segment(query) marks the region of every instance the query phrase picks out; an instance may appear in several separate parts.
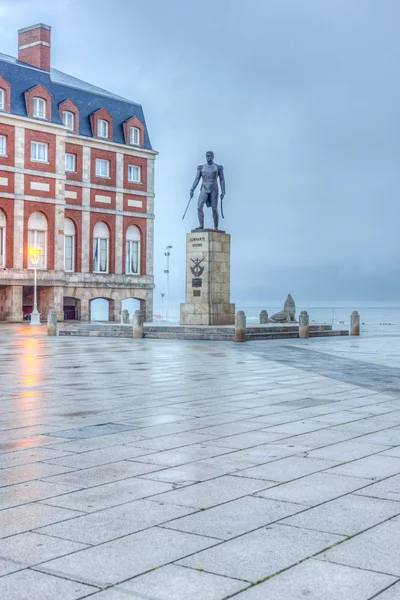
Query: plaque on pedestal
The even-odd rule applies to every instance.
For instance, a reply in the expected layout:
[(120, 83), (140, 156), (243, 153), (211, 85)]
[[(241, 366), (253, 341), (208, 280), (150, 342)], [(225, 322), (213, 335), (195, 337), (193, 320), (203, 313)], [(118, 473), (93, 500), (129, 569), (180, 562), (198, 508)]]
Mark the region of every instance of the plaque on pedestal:
[(186, 235), (186, 304), (181, 304), (180, 313), (180, 325), (233, 325), (235, 318), (235, 305), (230, 303), (230, 235), (218, 230), (194, 230)]

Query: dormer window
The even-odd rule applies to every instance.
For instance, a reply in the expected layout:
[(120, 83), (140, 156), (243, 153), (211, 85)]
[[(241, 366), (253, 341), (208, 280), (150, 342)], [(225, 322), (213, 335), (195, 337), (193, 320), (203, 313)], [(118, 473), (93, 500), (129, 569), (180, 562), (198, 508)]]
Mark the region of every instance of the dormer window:
[(46, 102), (43, 98), (34, 97), (33, 100), (33, 117), (44, 119), (46, 118)]
[(0, 88), (0, 110), (5, 110), (5, 92), (4, 90)]
[(135, 127), (130, 127), (130, 144), (133, 145), (140, 145), (140, 132), (139, 128)]
[(72, 112), (68, 111), (63, 111), (62, 116), (63, 123), (68, 129), (73, 131), (75, 128), (75, 116)]
[(108, 138), (108, 122), (102, 119), (99, 119), (98, 122), (98, 137), (104, 138)]

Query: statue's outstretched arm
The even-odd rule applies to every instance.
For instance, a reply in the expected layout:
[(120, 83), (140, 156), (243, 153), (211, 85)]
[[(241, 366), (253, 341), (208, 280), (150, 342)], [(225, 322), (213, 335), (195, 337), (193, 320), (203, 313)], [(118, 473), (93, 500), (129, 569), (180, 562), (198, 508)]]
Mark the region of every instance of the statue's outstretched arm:
[(224, 197), (225, 194), (225, 184), (224, 171), (223, 166), (219, 166), (218, 170), (221, 192)]
[(197, 173), (191, 188), (190, 193), (191, 197), (192, 197), (197, 186), (200, 180), (201, 176), (201, 172), (202, 166), (200, 165), (197, 169)]

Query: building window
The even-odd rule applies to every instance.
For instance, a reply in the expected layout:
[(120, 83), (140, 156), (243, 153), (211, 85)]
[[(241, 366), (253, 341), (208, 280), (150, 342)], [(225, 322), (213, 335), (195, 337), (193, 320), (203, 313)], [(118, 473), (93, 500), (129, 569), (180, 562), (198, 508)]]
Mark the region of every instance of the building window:
[(64, 267), (65, 271), (71, 272), (75, 271), (75, 225), (71, 219), (66, 218), (64, 222)]
[(135, 127), (131, 127), (130, 130), (130, 144), (133, 145), (140, 145), (140, 132), (139, 128)]
[(33, 99), (33, 116), (39, 118), (45, 119), (46, 117), (46, 102), (44, 99), (35, 97)]
[(140, 233), (139, 229), (135, 226), (130, 226), (127, 231), (126, 236), (126, 266), (125, 270), (126, 274), (139, 274), (140, 270)]
[(4, 213), (0, 208), (0, 267), (4, 268), (6, 264), (6, 218)]
[(4, 89), (1, 89), (0, 87), (0, 110), (5, 110), (5, 93)]
[(69, 172), (76, 172), (76, 155), (74, 154), (70, 154), (66, 153), (65, 158), (65, 170)]
[(7, 146), (7, 140), (6, 136), (0, 136), (0, 156), (6, 156)]
[[(46, 216), (39, 212), (34, 212), (30, 217), (28, 223), (28, 251), (31, 247), (36, 250), (40, 250), (38, 268), (43, 269), (47, 269), (47, 232), (48, 228)], [(32, 261), (28, 254), (28, 268), (34, 268)]]
[(131, 182), (136, 183), (140, 183), (141, 181), (141, 168), (137, 166), (132, 165), (128, 165), (128, 181)]
[(44, 143), (36, 142), (31, 142), (31, 160), (34, 161), (43, 162), (47, 162), (48, 160), (48, 145)]
[(99, 118), (97, 127), (98, 131), (98, 137), (107, 138), (108, 138), (108, 122), (104, 120), (100, 119)]
[(109, 260), (108, 256), (109, 252), (109, 230), (106, 224), (102, 222), (95, 224), (93, 234), (93, 273), (108, 273), (108, 266)]
[(96, 159), (96, 176), (101, 177), (109, 177), (110, 168), (110, 164), (108, 160), (98, 159)]
[(73, 113), (69, 111), (63, 111), (62, 115), (63, 119), (63, 123), (68, 129), (73, 130), (74, 130), (75, 121), (75, 117)]

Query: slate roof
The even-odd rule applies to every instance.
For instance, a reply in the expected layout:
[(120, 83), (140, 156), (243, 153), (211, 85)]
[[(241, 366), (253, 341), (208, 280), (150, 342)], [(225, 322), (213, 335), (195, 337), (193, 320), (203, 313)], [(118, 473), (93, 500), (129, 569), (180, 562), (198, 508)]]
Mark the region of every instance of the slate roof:
[(80, 135), (89, 137), (93, 137), (91, 128), (90, 115), (101, 108), (105, 108), (113, 116), (113, 142), (125, 144), (123, 129), (123, 123), (135, 115), (144, 125), (145, 131), (143, 147), (152, 150), (142, 106), (124, 98), (63, 73), (55, 69), (51, 69), (50, 73), (30, 66), (18, 61), (16, 58), (0, 53), (0, 75), (6, 79), (11, 86), (11, 113), (22, 116), (27, 116), (24, 92), (37, 85), (42, 84), (52, 96), (52, 123), (61, 124), (61, 120), (58, 111), (58, 105), (68, 99), (72, 100), (80, 111)]

